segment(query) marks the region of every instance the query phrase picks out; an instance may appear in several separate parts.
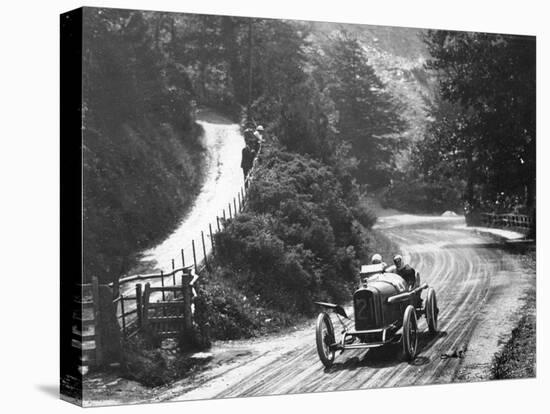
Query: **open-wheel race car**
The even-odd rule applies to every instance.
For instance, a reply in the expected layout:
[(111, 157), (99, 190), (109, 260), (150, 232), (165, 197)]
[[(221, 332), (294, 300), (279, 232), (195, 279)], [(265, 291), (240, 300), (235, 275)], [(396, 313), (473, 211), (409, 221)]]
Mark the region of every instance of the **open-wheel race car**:
[[(405, 359), (412, 360), (416, 357), (418, 342), (418, 320), (422, 315), (426, 317), (429, 333), (437, 333), (438, 310), (435, 290), (426, 284), (420, 284), (420, 278), (417, 273), (415, 283), (410, 285), (400, 276), (389, 269), (385, 270), (383, 264), (363, 265), (360, 273), (361, 285), (353, 294), (353, 304), (355, 324), (353, 328), (348, 328), (341, 317), (351, 320), (342, 306), (323, 302), (314, 302), (325, 309), (318, 315), (316, 326), (316, 345), (321, 362), (328, 368), (332, 366), (336, 352), (348, 349), (364, 349), (382, 346), (391, 343), (401, 342)], [(331, 318), (327, 310), (331, 310), (336, 316), (342, 326), (341, 337), (337, 339)], [(427, 290), (424, 302), (420, 293)]]

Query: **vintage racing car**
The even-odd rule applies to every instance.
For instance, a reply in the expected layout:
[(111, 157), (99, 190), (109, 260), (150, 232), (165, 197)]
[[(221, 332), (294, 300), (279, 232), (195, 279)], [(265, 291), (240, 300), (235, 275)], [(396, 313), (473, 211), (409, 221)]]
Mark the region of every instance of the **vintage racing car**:
[[(320, 302), (314, 302), (326, 309), (318, 315), (316, 326), (316, 340), (317, 350), (321, 361), (327, 368), (332, 366), (336, 351), (343, 351), (347, 349), (356, 349), (371, 348), (401, 341), (404, 357), (408, 360), (414, 359), (417, 353), (418, 333), (418, 318), (425, 314), (430, 334), (437, 332), (438, 309), (435, 291), (426, 284), (420, 284), (420, 276), (416, 274), (416, 283), (412, 286), (408, 286), (404, 279), (389, 269), (385, 270), (383, 264), (362, 265), (360, 275), (360, 286), (353, 294), (353, 304), (355, 324), (354, 328), (348, 328), (341, 317), (352, 320), (346, 313), (343, 307), (335, 304)], [(337, 340), (331, 318), (327, 310), (332, 310), (343, 327), (341, 337)], [(421, 291), (428, 290), (422, 307)]]

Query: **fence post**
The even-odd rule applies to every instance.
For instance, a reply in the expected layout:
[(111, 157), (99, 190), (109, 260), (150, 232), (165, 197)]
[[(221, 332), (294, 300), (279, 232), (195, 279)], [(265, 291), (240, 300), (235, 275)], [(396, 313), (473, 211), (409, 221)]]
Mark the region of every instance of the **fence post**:
[(95, 356), (97, 365), (102, 365), (103, 361), (102, 344), (102, 332), (100, 324), (100, 305), (99, 284), (97, 276), (92, 276), (92, 288), (93, 308), (94, 314), (95, 336)]
[(231, 204), (232, 203), (228, 203), (229, 211), (229, 218), (232, 219)]
[(172, 274), (173, 282), (173, 286), (176, 286), (175, 268), (175, 261), (176, 260), (172, 259)]
[(182, 275), (183, 304), (184, 326), (184, 335), (192, 335), (192, 289), (190, 283), (192, 277), (189, 273), (188, 275)]
[(192, 241), (192, 246), (193, 254), (194, 266), (196, 272), (197, 270), (197, 266), (196, 255), (194, 239)]
[(223, 209), (223, 219), (226, 220), (226, 216), (225, 209)]
[(237, 197), (238, 197), (239, 212), (242, 212), (242, 204), (240, 190)]
[(206, 251), (205, 244), (204, 236), (204, 232), (202, 231), (201, 231), (201, 235), (202, 243), (203, 252), (205, 264), (208, 268), (208, 263)]
[(237, 213), (236, 200), (234, 196), (233, 202), (234, 206), (234, 214), (236, 217)]
[(150, 283), (148, 281), (145, 286), (145, 287), (143, 295), (143, 303), (142, 324), (144, 328), (148, 328), (149, 326), (148, 312), (149, 308), (150, 287)]
[(182, 265), (182, 267), (185, 267), (184, 249), (182, 247), (181, 251)]
[(220, 217), (216, 216), (217, 225), (218, 231), (219, 232), (221, 231), (219, 218)]
[(121, 313), (122, 319), (122, 326), (123, 336), (126, 337), (126, 328), (125, 313), (124, 302), (124, 298), (123, 294), (120, 294)]
[(211, 223), (209, 223), (209, 230), (211, 242), (212, 252), (214, 252), (214, 247), (213, 236)]
[[(161, 284), (162, 288), (164, 288), (165, 285), (164, 284), (164, 275), (162, 269), (161, 271)], [(162, 291), (162, 300), (165, 301), (165, 293), (164, 289)]]
[(136, 299), (137, 315), (137, 319), (138, 329), (142, 329), (142, 285), (140, 284), (136, 284)]

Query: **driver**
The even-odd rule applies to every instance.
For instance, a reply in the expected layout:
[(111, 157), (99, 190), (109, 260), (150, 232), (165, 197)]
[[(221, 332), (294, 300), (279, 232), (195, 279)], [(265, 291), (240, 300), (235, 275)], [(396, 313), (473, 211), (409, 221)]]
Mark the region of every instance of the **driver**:
[(409, 265), (404, 263), (403, 257), (399, 254), (395, 255), (393, 260), (396, 268), (396, 273), (404, 279), (408, 285), (410, 289), (414, 288), (416, 284), (416, 271)]
[[(414, 289), (420, 285), (420, 280), (414, 268), (407, 264), (405, 264), (402, 256), (398, 254), (399, 255), (394, 256), (394, 262), (396, 269), (396, 273), (405, 280), (410, 290)], [(413, 296), (413, 304), (415, 308), (422, 308), (422, 301), (421, 296), (419, 291)]]

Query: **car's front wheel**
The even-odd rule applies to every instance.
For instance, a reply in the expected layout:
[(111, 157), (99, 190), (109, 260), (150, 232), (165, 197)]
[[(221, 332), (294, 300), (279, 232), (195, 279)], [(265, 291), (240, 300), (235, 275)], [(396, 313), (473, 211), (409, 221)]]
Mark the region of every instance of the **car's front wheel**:
[(330, 368), (333, 363), (335, 355), (334, 345), (335, 343), (335, 338), (333, 325), (329, 315), (325, 312), (321, 312), (318, 317), (316, 324), (316, 342), (318, 354), (321, 361), (325, 367)]
[(404, 313), (403, 320), (403, 324), (402, 343), (404, 358), (409, 361), (415, 358), (417, 350), (418, 337), (417, 330), (417, 321), (415, 309), (412, 305), (408, 305)]
[(429, 288), (427, 292), (425, 311), (429, 332), (433, 334), (437, 332), (438, 326), (438, 316), (439, 310), (437, 306), (437, 301), (435, 291), (433, 288)]

